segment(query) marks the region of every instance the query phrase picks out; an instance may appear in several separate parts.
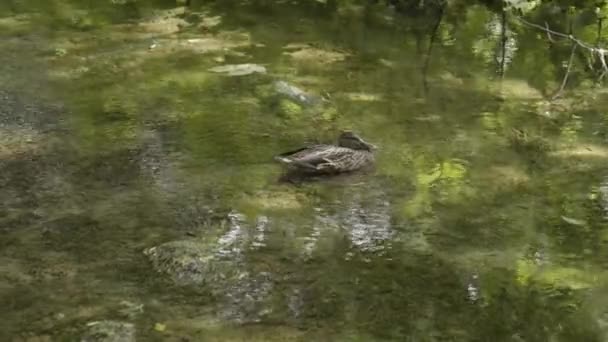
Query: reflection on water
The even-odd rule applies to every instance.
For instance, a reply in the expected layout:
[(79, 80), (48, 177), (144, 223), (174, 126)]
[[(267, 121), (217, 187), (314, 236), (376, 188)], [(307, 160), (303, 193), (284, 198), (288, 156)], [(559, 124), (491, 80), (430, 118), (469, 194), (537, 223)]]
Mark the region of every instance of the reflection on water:
[[(608, 188), (605, 178), (605, 97), (598, 89), (586, 87), (582, 70), (561, 98), (550, 103), (544, 98), (562, 79), (562, 55), (547, 51), (542, 36), (511, 23), (482, 5), (448, 6), (444, 16), (431, 9), (420, 18), (406, 18), (381, 4), (360, 7), (348, 2), (305, 1), (267, 5), (262, 2), (214, 2), (175, 8), (174, 1), (109, 1), (92, 4), (74, 0), (28, 1), (0, 7), (0, 106), (0, 305), (0, 341), (76, 340), (89, 334), (141, 341), (289, 341), (293, 340), (394, 341), (593, 341), (606, 339), (606, 284)], [(271, 156), (307, 143), (331, 143), (342, 129), (351, 129), (378, 145), (376, 170), (327, 179), (281, 182), (282, 169)], [(504, 65), (504, 80), (495, 79), (496, 63)], [(428, 25), (442, 15), (436, 29)]]
[(376, 252), (383, 249), (385, 243), (389, 242), (393, 234), (390, 223), (390, 207), (388, 201), (380, 199), (380, 203), (366, 203), (367, 207), (362, 207), (361, 204), (347, 205), (347, 209), (343, 215), (344, 222), (343, 226), (349, 228), (349, 233), (352, 244), (363, 251), (367, 251)]
[(233, 320), (239, 323), (252, 323), (259, 322), (272, 313), (272, 305), (269, 303), (271, 294), (273, 291), (273, 284), (272, 275), (267, 272), (260, 272), (254, 275), (246, 272), (240, 274), (237, 281), (229, 285), (225, 292), (225, 301), (220, 309), (221, 315), (228, 319)]
[(603, 203), (603, 207), (605, 214), (604, 214), (606, 219), (608, 216), (608, 182), (606, 181), (602, 183), (599, 188), (601, 196)]
[(222, 235), (218, 241), (219, 246), (218, 253), (221, 255), (235, 258), (239, 256), (241, 253), (247, 238), (248, 233), (243, 226), (244, 222), (244, 215), (234, 212), (228, 213), (229, 225), (229, 230), (223, 235)]
[(333, 229), (344, 231), (347, 235), (353, 247), (361, 251), (378, 252), (386, 248), (394, 235), (391, 224), (390, 208), (390, 203), (383, 197), (370, 196), (363, 201), (355, 196), (348, 198), (341, 202), (337, 206), (329, 208), (338, 212), (332, 213), (324, 213), (325, 210), (321, 208), (316, 208), (316, 220), (318, 224), (313, 225), (313, 232), (309, 239), (310, 241), (307, 249), (315, 248), (310, 244), (319, 237), (322, 230)]

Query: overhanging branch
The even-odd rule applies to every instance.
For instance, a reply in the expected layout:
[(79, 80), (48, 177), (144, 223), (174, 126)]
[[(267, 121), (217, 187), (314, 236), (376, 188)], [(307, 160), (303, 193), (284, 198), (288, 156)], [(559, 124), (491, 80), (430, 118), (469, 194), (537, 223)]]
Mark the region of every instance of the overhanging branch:
[[(601, 80), (608, 72), (608, 66), (606, 60), (606, 54), (608, 54), (608, 50), (604, 49), (605, 48), (596, 47), (577, 38), (570, 34), (566, 34), (552, 30), (549, 27), (547, 23), (543, 26), (533, 23), (519, 16), (514, 17), (524, 24), (530, 27), (533, 27), (547, 33), (550, 40), (553, 41), (552, 37), (558, 37), (570, 40), (574, 45), (574, 46), (578, 46), (588, 51), (592, 56), (596, 56), (600, 59), (602, 68), (602, 73), (599, 78)], [(572, 61), (572, 54), (570, 59)], [(571, 64), (570, 60), (569, 67)]]

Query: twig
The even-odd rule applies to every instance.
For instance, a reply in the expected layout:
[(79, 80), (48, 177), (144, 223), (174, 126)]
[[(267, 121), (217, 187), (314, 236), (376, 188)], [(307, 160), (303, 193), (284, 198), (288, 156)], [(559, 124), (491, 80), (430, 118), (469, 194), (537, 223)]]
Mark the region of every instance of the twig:
[(545, 20), (545, 28), (547, 35), (548, 40), (553, 43), (555, 42), (552, 37), (550, 32), (548, 23)]
[(563, 79), (560, 87), (557, 91), (552, 97), (552, 100), (554, 100), (560, 96), (564, 89), (568, 79), (569, 75), (573, 62), (575, 51), (578, 45), (574, 43), (573, 42), (571, 52), (566, 72)]

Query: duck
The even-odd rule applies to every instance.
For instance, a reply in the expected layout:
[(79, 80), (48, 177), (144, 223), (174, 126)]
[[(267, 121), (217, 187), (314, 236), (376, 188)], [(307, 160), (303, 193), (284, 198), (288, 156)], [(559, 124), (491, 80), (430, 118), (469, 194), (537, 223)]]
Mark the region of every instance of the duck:
[(275, 160), (286, 166), (289, 171), (315, 175), (325, 175), (352, 172), (371, 165), (375, 162), (374, 151), (378, 147), (364, 140), (352, 131), (343, 131), (338, 137), (336, 145), (331, 145), (325, 144), (308, 146), (295, 150), (283, 153), (274, 157)]

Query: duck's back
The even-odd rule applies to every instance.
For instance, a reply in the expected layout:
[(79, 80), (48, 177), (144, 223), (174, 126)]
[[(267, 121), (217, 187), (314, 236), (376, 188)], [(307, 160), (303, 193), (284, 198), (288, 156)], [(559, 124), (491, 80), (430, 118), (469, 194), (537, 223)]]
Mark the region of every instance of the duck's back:
[(301, 168), (321, 172), (344, 172), (353, 171), (373, 162), (374, 158), (371, 152), (363, 150), (358, 150), (332, 145), (314, 145), (287, 152), (275, 157), (278, 161)]

